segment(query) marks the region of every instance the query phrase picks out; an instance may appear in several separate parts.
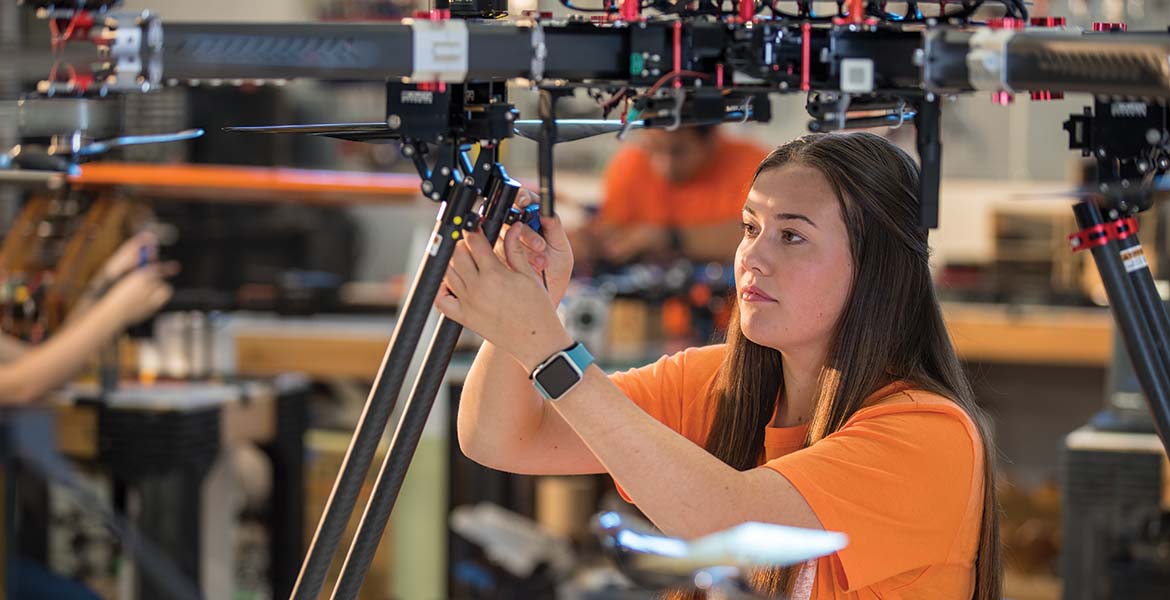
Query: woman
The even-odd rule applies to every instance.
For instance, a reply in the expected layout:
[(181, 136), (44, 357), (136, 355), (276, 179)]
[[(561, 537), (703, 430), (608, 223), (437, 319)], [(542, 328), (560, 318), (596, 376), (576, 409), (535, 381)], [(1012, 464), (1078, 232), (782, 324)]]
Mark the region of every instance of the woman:
[[(553, 312), (567, 285), (572, 258), (558, 221), (548, 219), (544, 241), (523, 226), (509, 229), (498, 257), (481, 234), (471, 235), (457, 248), (436, 305), (442, 312), (486, 338), (464, 388), (458, 422), (461, 448), (469, 457), (493, 468), (528, 474), (610, 473), (628, 497), (667, 534), (692, 538), (751, 520), (848, 533), (849, 547), (807, 566), (756, 578), (762, 589), (813, 598), (1000, 598), (1001, 575), (992, 450), (988, 430), (948, 338), (930, 278), (926, 232), (917, 226), (918, 167), (905, 153), (875, 134), (808, 135), (774, 150), (759, 166), (743, 207), (743, 238), (735, 255), (737, 303), (725, 344), (688, 350), (639, 369), (609, 377), (591, 365), (577, 381), (562, 367), (574, 357), (548, 358), (573, 344)], [(543, 364), (535, 379), (550, 384), (537, 392), (527, 376)]]

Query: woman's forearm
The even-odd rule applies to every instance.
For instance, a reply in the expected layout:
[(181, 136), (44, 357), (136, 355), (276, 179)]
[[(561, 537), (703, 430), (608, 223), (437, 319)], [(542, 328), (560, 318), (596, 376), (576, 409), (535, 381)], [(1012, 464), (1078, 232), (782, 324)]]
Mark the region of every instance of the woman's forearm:
[(30, 346), (26, 343), (19, 339), (0, 332), (0, 363), (7, 363), (17, 360), (29, 350)]
[(709, 534), (746, 521), (759, 521), (808, 528), (820, 528), (819, 522), (807, 503), (787, 480), (768, 469), (755, 469), (743, 472), (735, 470), (683, 436), (642, 411), (595, 367), (590, 367), (580, 384), (555, 403), (555, 409), (588, 446), (600, 462), (644, 513), (667, 534), (687, 538)]
[(105, 302), (99, 302), (82, 316), (69, 323), (59, 332), (43, 343), (30, 349), (13, 362), (0, 365), (0, 403), (15, 404), (31, 402), (64, 383), (82, 369), (86, 362), (104, 345), (111, 342), (124, 325), (115, 306)]
[(502, 351), (489, 342), (484, 342), (477, 354), (464, 385), (459, 405), (458, 422), (458, 433), (461, 449), (470, 457), (481, 462), (497, 463), (521, 452), (526, 440), (530, 441), (540, 426), (543, 402), (534, 389), (523, 367), (507, 353)]

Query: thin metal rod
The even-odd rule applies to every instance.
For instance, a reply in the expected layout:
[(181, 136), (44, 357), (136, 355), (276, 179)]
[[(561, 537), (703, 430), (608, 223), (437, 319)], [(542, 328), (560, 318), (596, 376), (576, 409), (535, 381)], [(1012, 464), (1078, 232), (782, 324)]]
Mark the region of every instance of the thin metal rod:
[(555, 213), (554, 181), (554, 147), (557, 141), (556, 103), (560, 94), (559, 90), (541, 89), (539, 99), (539, 115), (542, 121), (539, 139), (538, 164), (539, 178), (539, 185), (542, 207), (542, 215), (550, 216)]

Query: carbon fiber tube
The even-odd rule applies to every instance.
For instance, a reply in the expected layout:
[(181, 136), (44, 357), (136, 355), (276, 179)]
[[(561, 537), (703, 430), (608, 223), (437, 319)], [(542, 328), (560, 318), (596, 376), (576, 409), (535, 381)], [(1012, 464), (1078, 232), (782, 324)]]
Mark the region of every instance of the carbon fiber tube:
[(301, 24), (256, 24), (183, 23), (163, 25), (163, 79), (196, 80), (221, 79), (288, 79), (302, 77), (328, 79), (380, 80), (388, 76), (408, 76), (412, 67), (412, 38), (410, 26), (400, 24), (345, 24), (323, 23)]
[(1075, 31), (1020, 31), (980, 29), (976, 31), (943, 30), (927, 33), (924, 61), (924, 79), (929, 89), (940, 91), (996, 90), (1015, 91), (1045, 90), (1055, 92), (1084, 93), (1140, 97), (1170, 97), (1170, 35), (1163, 33), (1083, 33)]
[(1043, 90), (1143, 97), (1170, 97), (1170, 36), (1165, 34), (1087, 33), (1079, 35), (1057, 32), (1023, 32), (1013, 35), (1006, 45), (1006, 83), (1014, 90)]
[(1170, 376), (1170, 317), (1158, 291), (1136, 231), (1128, 236), (1117, 241), (1119, 255), (1125, 258), (1122, 262), (1137, 297), (1138, 303), (1153, 334), (1152, 342), (1157, 352), (1157, 360), (1163, 365), (1167, 365), (1168, 376)]
[(474, 199), (474, 187), (463, 181), (453, 189), (442, 219), (436, 226), (432, 243), (418, 271), (402, 309), (386, 354), (369, 396), (305, 560), (292, 595), (296, 600), (317, 600), (339, 541), (350, 518), (360, 490), (403, 384), (408, 369), (456, 243), (451, 234), (460, 228), (452, 220), (467, 213)]
[[(417, 378), (383, 463), (357, 532), (347, 555), (332, 596), (334, 600), (351, 600), (356, 598), (372, 561), (405, 478), (463, 327), (455, 321), (442, 317), (428, 349), (425, 362)], [(512, 205), (519, 190), (519, 183), (505, 180), (503, 185), (496, 188), (499, 192), (489, 205), (490, 211), (484, 222), (484, 234), (491, 243), (495, 243), (509, 209)]]
[[(414, 69), (414, 34), (410, 25), (401, 23), (356, 24), (340, 23), (257, 24), (185, 23), (163, 25), (163, 80), (262, 80), (304, 78), (382, 81), (389, 77), (409, 77)], [(543, 74), (548, 78), (616, 80), (629, 77), (625, 30), (579, 26), (544, 29), (548, 53)], [(467, 78), (477, 80), (528, 77), (533, 64), (532, 29), (504, 23), (467, 21), (469, 43)]]
[[(1170, 376), (1167, 372), (1167, 365), (1159, 358), (1158, 345), (1165, 345), (1166, 339), (1156, 344), (1154, 333), (1131, 281), (1127, 276), (1125, 267), (1119, 255), (1120, 250), (1116, 241), (1110, 241), (1103, 245), (1093, 247), (1091, 251), (1106, 290), (1111, 308), (1135, 371), (1147, 399), (1159, 437), (1170, 454)], [(1087, 200), (1076, 203), (1073, 207), (1078, 225), (1083, 231), (1103, 224), (1103, 218), (1093, 200)]]

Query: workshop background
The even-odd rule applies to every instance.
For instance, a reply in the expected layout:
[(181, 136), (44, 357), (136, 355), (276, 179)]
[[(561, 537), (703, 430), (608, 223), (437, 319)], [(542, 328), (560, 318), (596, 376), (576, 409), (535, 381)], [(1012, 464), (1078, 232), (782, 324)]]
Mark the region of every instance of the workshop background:
[[(224, 166), (225, 185), (130, 189), (85, 202), (127, 203), (163, 224), (163, 253), (182, 263), (175, 296), (163, 313), (119, 342), (116, 370), (131, 383), (94, 401), (101, 361), (52, 401), (58, 446), (85, 475), (84, 487), (134, 520), (212, 598), (286, 598), (325, 503), (395, 322), (396, 310), (433, 224), (437, 206), (418, 193), (416, 173), (397, 147), (296, 136), (247, 136), (221, 131), (227, 126), (383, 120), (384, 88), (381, 84), (292, 81), (284, 85), (179, 87), (124, 98), (126, 132), (167, 132), (202, 126), (208, 134), (194, 141), (126, 149), (108, 160), (139, 164)], [(978, 93), (944, 104), (941, 227), (931, 235), (932, 261), (950, 331), (982, 403), (993, 416), (1003, 482), (1003, 534), (1007, 549), (1006, 596), (1021, 600), (1060, 599), (1062, 588), (1116, 575), (1170, 586), (1170, 529), (1151, 526), (1170, 506), (1167, 469), (1122, 351), (1092, 262), (1067, 251), (1066, 235), (1075, 229), (1069, 198), (1052, 194), (1081, 184), (1080, 154), (1068, 150), (1060, 124), (1092, 101), (1083, 95), (1037, 103), (1023, 97), (1004, 107)], [(453, 426), (459, 391), (478, 341), (466, 333), (442, 388), (361, 597), (365, 599), (615, 597), (622, 580), (604, 559), (588, 528), (589, 518), (604, 507), (628, 511), (606, 476), (527, 478), (482, 468), (459, 454)], [(5, 553), (35, 560), (104, 598), (152, 598), (123, 547), (68, 489), (19, 471), (6, 473)], [(599, 290), (582, 290), (562, 308), (606, 368), (626, 368), (711, 337), (702, 317), (719, 312), (719, 276), (711, 277), (705, 294), (663, 295), (651, 273), (598, 302)], [(169, 22), (397, 19), (416, 5), (372, 0), (126, 0), (125, 8), (155, 10)], [(600, 173), (621, 142), (606, 135), (557, 147), (558, 206), (571, 226), (600, 202)], [(1069, 24), (1086, 27), (1093, 21), (1127, 22), (1152, 31), (1170, 25), (1170, 0), (1036, 1), (1031, 13), (1066, 16)], [(327, 198), (281, 183), (266, 191), (246, 188), (254, 169), (274, 167), (402, 176), (364, 180)], [(773, 96), (772, 123), (725, 126), (726, 133), (772, 146), (806, 132), (805, 96)], [(1108, 409), (1131, 416), (1123, 426), (1142, 433), (1133, 447), (1105, 451), (1071, 435)], [(0, 50), (47, 45), (44, 23), (25, 17), (12, 2), (0, 2)], [(0, 149), (18, 143), (15, 99), (30, 86), (0, 60)], [(531, 185), (536, 181), (536, 144), (519, 138), (505, 144), (503, 159), (513, 176)], [(1165, 211), (1150, 211), (1141, 230), (1159, 275), (1166, 273)], [(0, 186), (0, 228), (10, 233), (31, 200), (24, 190)], [(596, 103), (582, 93), (560, 105), (561, 117), (595, 117)], [(508, 92), (524, 117), (536, 116), (536, 94), (517, 85)], [(564, 11), (558, 2), (516, 0), (510, 10)], [(9, 282), (2, 282), (0, 304), (24, 303)], [(886, 132), (914, 155), (913, 133)], [(6, 332), (32, 336), (24, 323), (5, 318)], [(1094, 469), (1108, 469), (1116, 485), (1107, 489)], [(64, 236), (76, 214), (60, 214), (57, 221)]]

